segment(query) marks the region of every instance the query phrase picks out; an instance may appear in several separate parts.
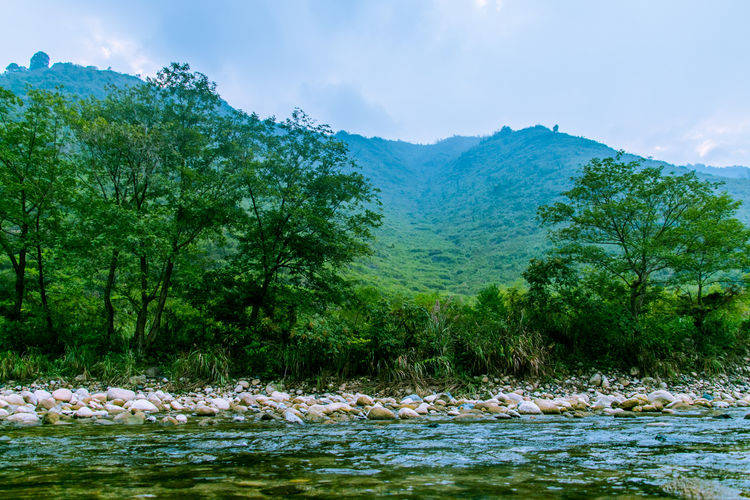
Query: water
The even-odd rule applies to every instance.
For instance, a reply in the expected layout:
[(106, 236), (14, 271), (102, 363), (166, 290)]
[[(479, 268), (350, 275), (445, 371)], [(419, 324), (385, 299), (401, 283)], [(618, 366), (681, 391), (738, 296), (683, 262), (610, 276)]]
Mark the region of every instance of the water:
[(559, 416), (472, 422), (436, 420), (384, 423), (367, 422), (297, 426), (271, 422), (222, 422), (206, 427), (194, 422), (180, 427), (79, 424), (66, 426), (0, 427), (0, 498), (39, 498), (156, 497), (160, 498), (332, 496), (465, 497), (480, 498), (501, 496), (530, 498), (663, 497), (662, 486), (674, 478), (705, 479), (721, 491), (720, 496), (750, 496), (750, 421), (741, 419), (745, 412), (731, 411), (729, 419), (717, 419), (691, 414), (624, 419), (599, 416), (571, 419)]

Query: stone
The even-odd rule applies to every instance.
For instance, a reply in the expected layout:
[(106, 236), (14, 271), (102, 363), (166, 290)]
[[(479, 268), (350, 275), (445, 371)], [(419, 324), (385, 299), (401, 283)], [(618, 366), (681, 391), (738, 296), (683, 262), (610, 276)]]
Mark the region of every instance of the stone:
[(73, 414), (77, 418), (90, 418), (94, 417), (94, 411), (89, 408), (85, 406), (84, 406), (80, 408)]
[(589, 380), (590, 385), (598, 386), (596, 387), (601, 386), (602, 382), (602, 377), (601, 373), (595, 373)]
[(120, 406), (107, 403), (104, 408), (110, 415), (116, 415), (118, 414), (127, 412), (129, 410), (127, 410)]
[(18, 406), (27, 404), (23, 397), (19, 394), (13, 394), (15, 393), (4, 396), (5, 401), (11, 405)]
[(153, 412), (158, 412), (159, 410), (153, 403), (145, 399), (139, 399), (134, 401), (133, 401), (129, 408), (131, 411), (136, 410), (136, 411)]
[(560, 414), (561, 412), (559, 407), (552, 401), (547, 400), (535, 399), (534, 403), (540, 410), (544, 414)]
[(284, 413), (284, 419), (288, 422), (295, 424), (304, 424), (303, 420), (296, 414), (291, 410), (286, 410)]
[(128, 401), (134, 400), (136, 395), (134, 391), (116, 387), (112, 387), (107, 390), (106, 396), (109, 401), (115, 400)]
[(371, 420), (392, 420), (396, 418), (395, 414), (390, 410), (381, 406), (376, 406), (371, 408), (366, 417)]
[(369, 406), (373, 405), (373, 400), (370, 396), (362, 394), (360, 395), (359, 395), (356, 401), (356, 404), (360, 406)]
[(216, 409), (205, 405), (198, 405), (195, 409), (196, 414), (199, 416), (214, 416), (219, 412)]
[(229, 410), (230, 406), (230, 402), (225, 399), (221, 398), (215, 398), (211, 400), (210, 401), (210, 402), (216, 409), (221, 410)]
[(6, 416), (6, 421), (24, 425), (31, 425), (39, 423), (40, 421), (39, 417), (34, 413), (16, 413), (7, 417)]
[(523, 415), (527, 415), (542, 414), (541, 410), (534, 402), (528, 401), (522, 401), (516, 409), (519, 414)]
[(46, 399), (52, 398), (52, 394), (49, 392), (45, 390), (35, 390), (33, 393), (37, 399), (38, 403), (39, 402)]
[(113, 421), (127, 425), (142, 425), (145, 421), (145, 416), (143, 413), (139, 412), (132, 414), (128, 412), (124, 412), (115, 416)]
[(69, 389), (61, 388), (53, 391), (52, 396), (56, 401), (66, 402), (70, 402), (73, 397), (73, 393)]
[(667, 391), (662, 389), (649, 393), (647, 397), (648, 401), (653, 404), (658, 402), (663, 405), (667, 405), (675, 401), (676, 399), (671, 393)]
[(187, 421), (188, 419), (186, 415), (182, 414), (179, 414), (175, 416), (175, 418), (179, 424), (187, 423)]
[(408, 419), (417, 418), (420, 416), (416, 411), (412, 409), (407, 407), (404, 407), (398, 410), (398, 417), (401, 419)]

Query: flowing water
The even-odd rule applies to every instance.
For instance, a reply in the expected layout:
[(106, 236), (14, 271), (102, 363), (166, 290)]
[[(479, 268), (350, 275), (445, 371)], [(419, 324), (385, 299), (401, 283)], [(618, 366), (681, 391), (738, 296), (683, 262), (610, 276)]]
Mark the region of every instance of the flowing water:
[(432, 420), (387, 423), (365, 422), (296, 426), (273, 422), (221, 422), (208, 426), (192, 423), (171, 428), (159, 425), (112, 426), (78, 423), (70, 426), (0, 427), (0, 498), (46, 498), (151, 497), (163, 498), (228, 497), (353, 496), (442, 497), (606, 498), (657, 497), (665, 495), (664, 485), (676, 479), (689, 482), (695, 479), (719, 497), (750, 496), (750, 421), (742, 418), (746, 412), (728, 411), (730, 418), (720, 419), (686, 413), (676, 416), (617, 418), (599, 416), (571, 419), (559, 416), (471, 422)]

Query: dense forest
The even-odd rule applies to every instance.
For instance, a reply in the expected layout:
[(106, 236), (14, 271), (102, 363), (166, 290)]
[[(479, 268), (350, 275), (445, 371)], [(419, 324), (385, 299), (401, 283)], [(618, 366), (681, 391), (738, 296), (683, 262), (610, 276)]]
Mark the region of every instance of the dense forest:
[(233, 109), (219, 97), (214, 83), (185, 64), (173, 64), (146, 81), (112, 75), (105, 92), (88, 80), (71, 82), (75, 89), (42, 84), (51, 71), (46, 60), (29, 69), (9, 66), (0, 89), (0, 378), (24, 379), (42, 374), (81, 374), (113, 379), (154, 364), (176, 377), (222, 379), (232, 373), (301, 377), (370, 375), (395, 378), (450, 377), (491, 373), (547, 373), (582, 363), (670, 373), (690, 368), (717, 371), (750, 346), (747, 283), (750, 232), (740, 200), (750, 193), (748, 180), (712, 176), (619, 153), (599, 144), (540, 127), (514, 132), (506, 128), (488, 138), (453, 137), (429, 147), (335, 133), (298, 110), (288, 120), (265, 119)]

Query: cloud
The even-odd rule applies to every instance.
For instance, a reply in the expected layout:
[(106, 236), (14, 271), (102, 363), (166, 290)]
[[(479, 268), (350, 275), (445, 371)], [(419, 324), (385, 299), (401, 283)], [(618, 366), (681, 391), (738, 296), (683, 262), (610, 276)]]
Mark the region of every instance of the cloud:
[(321, 121), (329, 124), (335, 129), (341, 129), (369, 135), (379, 135), (394, 138), (400, 133), (400, 128), (391, 115), (380, 105), (366, 98), (358, 87), (349, 83), (335, 83), (320, 85), (303, 84), (300, 88), (299, 96), (301, 104), (305, 111), (316, 117)]

